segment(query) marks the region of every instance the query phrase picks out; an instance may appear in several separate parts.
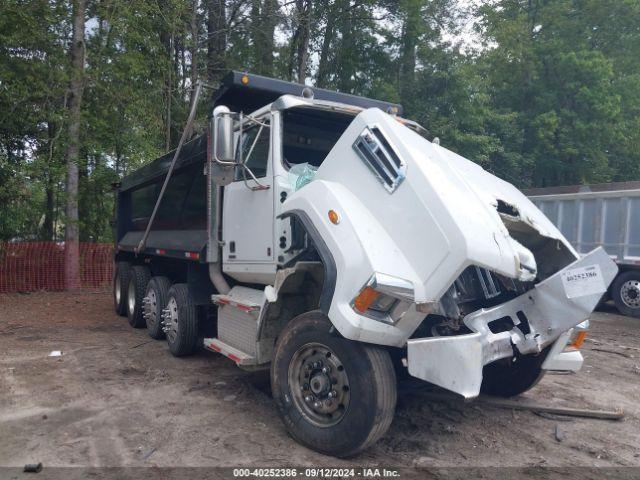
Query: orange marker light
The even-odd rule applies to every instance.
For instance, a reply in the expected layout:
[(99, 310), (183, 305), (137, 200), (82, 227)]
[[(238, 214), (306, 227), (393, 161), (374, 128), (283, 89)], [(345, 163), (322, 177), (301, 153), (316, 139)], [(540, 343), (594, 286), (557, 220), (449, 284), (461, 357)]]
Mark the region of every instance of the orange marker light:
[(243, 85), (247, 85), (249, 83), (249, 79), (248, 75), (243, 75), (241, 78), (241, 82)]
[(333, 210), (329, 210), (328, 215), (330, 221), (335, 225), (339, 224), (340, 220), (338, 213)]
[(572, 348), (579, 349), (583, 344), (587, 335), (587, 331), (582, 331), (577, 334), (577, 335), (574, 341), (571, 343), (570, 347)]
[(365, 287), (354, 300), (354, 308), (361, 313), (365, 313), (380, 294), (371, 287)]

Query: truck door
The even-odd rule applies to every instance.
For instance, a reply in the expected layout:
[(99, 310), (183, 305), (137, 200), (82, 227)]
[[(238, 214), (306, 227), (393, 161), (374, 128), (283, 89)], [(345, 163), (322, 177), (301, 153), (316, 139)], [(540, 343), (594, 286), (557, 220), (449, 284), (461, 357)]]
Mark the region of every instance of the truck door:
[[(268, 117), (262, 120), (265, 124), (245, 127), (241, 143), (237, 149), (239, 156), (240, 150), (247, 165), (261, 184), (269, 188), (257, 189), (250, 189), (259, 186), (243, 168), (237, 167), (235, 173), (235, 180), (224, 188), (223, 209), (223, 251), (224, 271), (233, 276), (234, 271), (247, 273), (255, 271), (267, 272), (265, 268), (254, 269), (248, 268), (247, 264), (274, 264), (273, 239), (274, 212), (273, 195), (273, 176), (271, 140), (271, 130)], [(243, 281), (260, 281), (256, 278), (242, 278)]]

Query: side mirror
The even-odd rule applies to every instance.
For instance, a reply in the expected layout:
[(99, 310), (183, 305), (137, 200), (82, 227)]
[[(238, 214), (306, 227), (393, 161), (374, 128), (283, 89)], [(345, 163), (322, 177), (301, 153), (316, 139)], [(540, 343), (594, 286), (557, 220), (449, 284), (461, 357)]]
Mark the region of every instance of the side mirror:
[(226, 106), (217, 106), (213, 112), (213, 127), (212, 131), (213, 141), (213, 159), (218, 163), (225, 165), (235, 165), (234, 140), (234, 127), (233, 114)]

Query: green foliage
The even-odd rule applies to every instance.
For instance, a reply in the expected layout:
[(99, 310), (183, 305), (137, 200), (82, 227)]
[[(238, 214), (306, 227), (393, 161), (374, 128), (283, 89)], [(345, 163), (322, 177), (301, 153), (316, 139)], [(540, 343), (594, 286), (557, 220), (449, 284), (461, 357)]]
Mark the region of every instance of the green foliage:
[[(85, 85), (82, 111), (80, 178), (80, 229), (82, 241), (111, 241), (110, 224), (115, 206), (110, 184), (177, 144), (187, 115), (194, 81), (203, 80), (214, 86), (226, 67), (297, 79), (294, 64), (305, 58), (308, 64), (296, 67), (319, 86), (403, 103), (406, 116), (419, 122), (447, 146), (520, 187), (640, 179), (640, 3), (635, 0), (502, 0), (481, 3), (471, 11), (457, 0), (330, 0), (285, 2), (274, 0), (88, 0)], [(72, 10), (70, 0), (4, 0), (0, 6), (0, 239), (61, 239), (64, 227), (64, 183)], [(473, 20), (477, 28), (470, 45), (456, 43), (464, 26)], [(196, 131), (206, 128), (207, 98), (201, 104)], [(308, 52), (299, 50), (308, 41)]]

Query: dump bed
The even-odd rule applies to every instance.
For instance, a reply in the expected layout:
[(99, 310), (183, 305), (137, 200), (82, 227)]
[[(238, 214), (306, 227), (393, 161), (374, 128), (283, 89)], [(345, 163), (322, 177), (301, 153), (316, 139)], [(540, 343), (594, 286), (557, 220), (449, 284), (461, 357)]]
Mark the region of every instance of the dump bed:
[[(207, 243), (207, 204), (206, 179), (204, 172), (207, 150), (207, 137), (203, 135), (192, 140), (184, 145), (176, 162), (174, 172), (168, 184), (146, 243), (146, 251), (153, 254), (159, 251), (165, 256), (181, 258), (185, 258), (185, 253), (196, 254), (192, 255), (194, 259), (199, 257)], [(133, 251), (138, 244), (143, 235), (163, 183), (174, 152), (170, 152), (123, 179), (118, 192), (117, 239), (118, 250)]]

